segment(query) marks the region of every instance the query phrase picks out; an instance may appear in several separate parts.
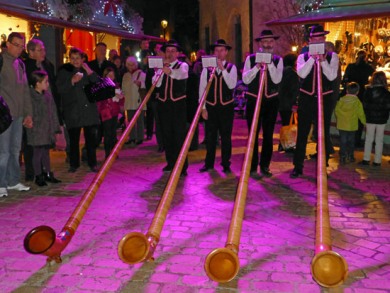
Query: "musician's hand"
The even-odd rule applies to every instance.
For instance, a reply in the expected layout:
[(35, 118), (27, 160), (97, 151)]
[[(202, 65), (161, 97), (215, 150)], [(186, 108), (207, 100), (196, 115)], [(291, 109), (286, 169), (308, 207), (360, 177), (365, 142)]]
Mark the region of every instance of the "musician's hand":
[(162, 70), (166, 75), (170, 75), (172, 71), (169, 67), (164, 66)]
[(202, 117), (204, 120), (208, 120), (208, 114), (207, 109), (202, 109), (202, 114), (201, 112)]
[(218, 59), (217, 60), (217, 67), (222, 71), (225, 69), (223, 65), (223, 64), (222, 60)]
[(319, 56), (319, 61), (321, 62), (325, 61), (325, 56), (326, 55), (322, 54), (320, 55)]

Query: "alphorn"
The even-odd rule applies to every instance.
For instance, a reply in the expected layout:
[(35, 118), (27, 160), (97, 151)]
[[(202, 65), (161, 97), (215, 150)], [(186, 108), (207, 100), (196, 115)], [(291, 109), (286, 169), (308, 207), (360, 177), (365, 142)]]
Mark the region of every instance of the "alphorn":
[(244, 215), (245, 205), (248, 188), (248, 182), (250, 174), (250, 170), (255, 140), (259, 138), (256, 136), (263, 92), (265, 80), (266, 66), (262, 64), (261, 71), (259, 89), (248, 141), (240, 178), (238, 186), (227, 240), (224, 248), (218, 248), (209, 253), (205, 261), (204, 267), (207, 275), (211, 279), (218, 282), (227, 282), (233, 279), (237, 274), (239, 270), (239, 262), (238, 255), (240, 238), (243, 219)]
[(318, 142), (317, 147), (318, 151), (317, 162), (317, 195), (316, 226), (315, 255), (311, 262), (311, 272), (314, 280), (320, 285), (324, 287), (336, 287), (343, 283), (347, 277), (348, 271), (348, 267), (344, 258), (339, 254), (331, 250), (331, 237), (329, 213), (328, 196), (325, 147), (324, 124), (323, 106), (322, 79), (321, 69), (318, 57), (315, 64), (317, 69), (316, 72), (317, 85), (318, 107), (317, 111), (318, 119)]
[(129, 123), (121, 137), (100, 169), (87, 189), (70, 217), (60, 233), (56, 236), (54, 229), (48, 226), (39, 226), (34, 228), (28, 232), (24, 239), (24, 247), (26, 251), (32, 254), (42, 254), (48, 256), (47, 261), (53, 260), (59, 264), (61, 261), (61, 253), (66, 247), (71, 240), (82, 219), (94, 198), (99, 188), (111, 167), (115, 161), (119, 153), (134, 126), (144, 107), (148, 101), (155, 88), (157, 83), (163, 74), (161, 73), (151, 87), (139, 106), (133, 118)]
[(135, 264), (144, 261), (153, 260), (153, 255), (160, 238), (161, 232), (177, 186), (191, 143), (193, 137), (209, 90), (214, 77), (216, 66), (212, 71), (204, 92), (201, 98), (196, 112), (177, 159), (164, 190), (160, 201), (151, 224), (146, 235), (139, 232), (131, 232), (125, 235), (120, 241), (118, 245), (118, 255), (123, 262), (130, 264)]

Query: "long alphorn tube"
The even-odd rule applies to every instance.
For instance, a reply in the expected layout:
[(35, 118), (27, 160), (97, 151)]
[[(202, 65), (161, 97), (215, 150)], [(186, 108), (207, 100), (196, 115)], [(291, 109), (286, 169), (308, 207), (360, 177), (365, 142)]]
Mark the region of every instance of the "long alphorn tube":
[(94, 198), (105, 177), (113, 164), (136, 122), (143, 110), (158, 82), (162, 75), (162, 72), (147, 93), (145, 97), (139, 106), (133, 118), (129, 123), (121, 137), (99, 171), (96, 175), (86, 191), (75, 209), (60, 233), (56, 236), (54, 229), (48, 226), (38, 226), (27, 233), (24, 240), (24, 247), (26, 251), (32, 254), (42, 254), (48, 256), (48, 261), (53, 260), (60, 264), (61, 260), (61, 253), (66, 247), (71, 240), (82, 219)]
[(248, 182), (250, 174), (250, 170), (255, 140), (258, 139), (256, 135), (261, 106), (262, 97), (265, 81), (266, 67), (262, 65), (259, 89), (255, 108), (246, 150), (244, 161), (242, 166), (241, 175), (236, 193), (236, 197), (229, 230), (228, 236), (225, 247), (216, 249), (209, 253), (205, 261), (204, 268), (209, 278), (218, 282), (227, 282), (233, 279), (237, 274), (239, 270), (239, 262), (238, 255), (240, 238), (245, 206), (246, 199), (248, 188)]
[(165, 188), (151, 224), (146, 235), (139, 232), (131, 232), (125, 235), (120, 241), (118, 247), (118, 255), (123, 262), (130, 264), (135, 264), (144, 261), (152, 260), (154, 252), (159, 241), (160, 235), (178, 183), (191, 143), (193, 137), (209, 90), (215, 73), (216, 68), (214, 68), (201, 98), (193, 120), (175, 164)]
[(318, 150), (317, 163), (317, 198), (316, 227), (315, 254), (312, 260), (311, 265), (311, 272), (314, 279), (318, 284), (324, 287), (335, 287), (343, 283), (347, 276), (348, 272), (348, 267), (344, 258), (337, 253), (331, 250), (331, 236), (329, 214), (327, 180), (326, 163), (324, 125), (323, 105), (322, 82), (322, 77), (320, 63), (317, 58), (316, 63), (316, 74), (317, 82), (318, 110), (318, 142), (317, 146)]

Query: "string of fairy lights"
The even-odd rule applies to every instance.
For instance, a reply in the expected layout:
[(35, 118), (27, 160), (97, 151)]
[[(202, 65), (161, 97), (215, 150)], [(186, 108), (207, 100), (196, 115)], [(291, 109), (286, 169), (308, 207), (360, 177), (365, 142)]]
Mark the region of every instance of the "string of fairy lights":
[(113, 17), (118, 25), (125, 30), (131, 33), (140, 33), (142, 30), (142, 17), (137, 13), (119, 0), (86, 0), (72, 1), (44, 0), (33, 0), (33, 6), (37, 12), (53, 17), (84, 24), (89, 24), (100, 19), (104, 16)]
[(297, 3), (300, 8), (298, 12), (300, 14), (306, 13), (318, 10), (319, 9), (324, 5), (324, 1), (320, 0), (296, 0)]

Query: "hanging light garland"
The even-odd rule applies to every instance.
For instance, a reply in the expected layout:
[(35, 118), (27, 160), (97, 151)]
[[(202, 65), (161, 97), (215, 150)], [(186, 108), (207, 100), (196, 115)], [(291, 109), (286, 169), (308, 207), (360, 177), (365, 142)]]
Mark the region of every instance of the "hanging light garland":
[(142, 33), (142, 28), (143, 18), (137, 13), (120, 0), (69, 0), (65, 1), (57, 0), (33, 0), (32, 5), (37, 12), (69, 21), (86, 24), (89, 24), (103, 16), (113, 17), (120, 27), (131, 33)]
[(324, 3), (324, 1), (322, 0), (304, 0), (300, 1), (296, 1), (299, 3), (300, 7), (299, 12), (297, 13), (301, 14), (315, 11), (319, 10)]

